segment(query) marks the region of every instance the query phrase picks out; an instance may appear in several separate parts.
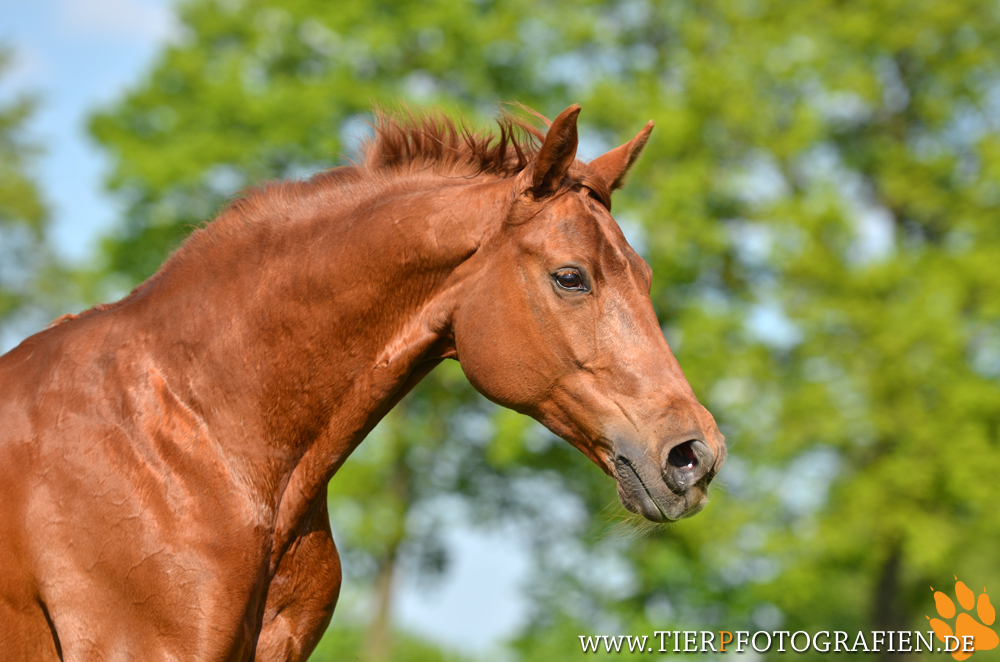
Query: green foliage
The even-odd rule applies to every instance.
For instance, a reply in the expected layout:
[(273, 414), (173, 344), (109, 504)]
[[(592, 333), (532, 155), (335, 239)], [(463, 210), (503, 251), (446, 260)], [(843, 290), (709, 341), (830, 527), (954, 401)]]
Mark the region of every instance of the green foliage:
[[(43, 246), (45, 224), (48, 217), (38, 189), (30, 174), (31, 159), (37, 152), (37, 147), (24, 139), (24, 127), (34, 108), (33, 100), (21, 97), (0, 106), (0, 325), (33, 303), (37, 293), (35, 287), (37, 274), (46, 257)], [(0, 77), (10, 64), (11, 53), (0, 46)]]
[[(615, 214), (642, 225), (660, 321), (693, 386), (728, 435), (731, 454), (710, 507), (695, 519), (643, 534), (613, 506), (614, 486), (578, 453), (556, 443), (528, 422), (475, 398), (455, 366), (441, 368), (392, 415), (330, 485), (335, 532), (353, 566), (373, 576), (397, 552), (438, 568), (434, 520), (421, 514), (441, 496), (458, 495), (480, 522), (516, 519), (538, 540), (535, 616), (513, 647), (525, 660), (570, 657), (581, 634), (720, 627), (807, 629), (923, 628), (932, 605), (928, 588), (957, 574), (990, 586), (1000, 580), (995, 554), (1000, 538), (994, 479), (1000, 469), (1000, 232), (996, 221), (1000, 202), (999, 10), (995, 3), (971, 0), (899, 2), (677, 1), (666, 3), (467, 1), (361, 3), (188, 0), (180, 9), (187, 33), (125, 98), (93, 120), (93, 133), (115, 158), (109, 185), (129, 206), (122, 230), (105, 242), (109, 271), (135, 281), (150, 275), (174, 245), (240, 187), (270, 177), (295, 176), (334, 164), (375, 102), (433, 104), (477, 116), (514, 97), (552, 114), (572, 100), (583, 104), (584, 137), (613, 147), (654, 117), (658, 125), (628, 188), (615, 199)], [(563, 493), (583, 515), (559, 519), (539, 494)]]
[[(310, 658), (310, 662), (351, 662), (362, 658), (364, 645), (362, 632), (354, 628), (333, 626)], [(396, 634), (388, 658), (394, 662), (467, 662), (467, 659), (457, 654), (445, 652), (433, 645), (413, 635), (401, 632)]]

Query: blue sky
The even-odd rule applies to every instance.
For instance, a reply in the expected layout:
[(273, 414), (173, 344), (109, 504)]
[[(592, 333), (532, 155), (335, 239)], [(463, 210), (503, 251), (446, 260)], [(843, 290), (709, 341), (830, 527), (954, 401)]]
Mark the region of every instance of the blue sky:
[[(37, 162), (35, 173), (53, 213), (52, 235), (57, 253), (68, 262), (82, 264), (93, 258), (99, 237), (113, 229), (119, 212), (113, 200), (104, 194), (102, 182), (108, 168), (104, 155), (87, 136), (86, 119), (95, 110), (116, 101), (151, 66), (160, 48), (180, 32), (169, 0), (0, 0), (0, 43), (14, 49), (14, 67), (0, 83), (0, 98), (7, 99), (24, 92), (38, 97), (39, 109), (30, 125), (31, 134), (46, 150)], [(401, 624), (434, 639), (467, 650), (483, 651), (517, 626), (524, 613), (524, 602), (518, 587), (527, 574), (527, 551), (511, 534), (484, 533), (459, 525), (447, 534), (455, 562), (445, 581), (434, 591), (405, 580), (399, 588), (396, 617)]]
[(46, 149), (37, 164), (36, 173), (53, 212), (53, 232), (56, 248), (64, 259), (80, 262), (89, 258), (97, 234), (112, 227), (117, 211), (111, 200), (101, 193), (106, 160), (87, 136), (86, 119), (92, 111), (115, 100), (149, 66), (159, 48), (179, 31), (167, 0), (0, 0), (0, 42), (14, 50), (13, 68), (0, 84), (0, 93), (5, 99), (20, 92), (37, 96), (40, 106), (31, 125), (32, 134)]

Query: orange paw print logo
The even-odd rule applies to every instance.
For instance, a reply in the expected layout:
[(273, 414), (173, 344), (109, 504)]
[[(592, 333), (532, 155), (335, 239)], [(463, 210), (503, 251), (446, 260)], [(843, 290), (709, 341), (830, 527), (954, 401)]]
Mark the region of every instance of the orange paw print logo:
[[(960, 662), (972, 656), (975, 652), (995, 649), (1000, 643), (1000, 638), (990, 627), (995, 621), (996, 614), (985, 589), (976, 601), (974, 592), (956, 577), (955, 595), (964, 612), (958, 614), (954, 629), (942, 619), (951, 619), (955, 616), (957, 610), (955, 604), (944, 592), (936, 591), (934, 595), (937, 613), (941, 619), (928, 617), (930, 624), (938, 639), (945, 644), (944, 650), (951, 652), (954, 659)], [(964, 637), (971, 637), (974, 643), (972, 647), (966, 645), (968, 640)], [(978, 620), (969, 613), (975, 607)]]

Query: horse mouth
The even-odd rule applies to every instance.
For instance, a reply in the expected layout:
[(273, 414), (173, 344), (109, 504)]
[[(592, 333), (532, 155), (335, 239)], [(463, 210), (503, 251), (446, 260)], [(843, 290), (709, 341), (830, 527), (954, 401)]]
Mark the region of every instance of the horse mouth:
[(671, 490), (662, 479), (657, 478), (659, 485), (648, 479), (644, 479), (641, 473), (627, 457), (619, 455), (614, 459), (615, 475), (618, 485), (618, 495), (622, 504), (627, 510), (640, 515), (651, 521), (659, 523), (678, 520), (693, 516), (702, 510), (707, 500), (707, 488), (698, 483), (683, 491)]

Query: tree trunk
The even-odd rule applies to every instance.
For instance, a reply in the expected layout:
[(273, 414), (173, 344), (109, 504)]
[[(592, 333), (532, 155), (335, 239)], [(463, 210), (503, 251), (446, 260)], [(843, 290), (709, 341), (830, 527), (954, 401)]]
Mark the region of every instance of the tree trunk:
[(366, 636), (363, 659), (367, 662), (388, 662), (391, 649), (392, 635), (391, 611), (399, 552), (406, 535), (406, 523), (411, 496), (409, 492), (411, 483), (409, 469), (405, 461), (405, 451), (402, 440), (396, 439), (396, 455), (392, 472), (393, 477), (388, 486), (397, 499), (399, 510), (396, 529), (388, 543), (384, 556), (380, 559), (374, 587), (374, 606), (372, 619)]
[(364, 659), (368, 662), (387, 662), (391, 648), (392, 630), (391, 619), (391, 609), (397, 559), (398, 543), (393, 543), (388, 550), (386, 556), (381, 560), (375, 582), (375, 601), (372, 620), (368, 629), (364, 650)]
[[(893, 543), (883, 564), (875, 590), (873, 604), (872, 629), (893, 633), (895, 647), (897, 632), (907, 627), (906, 617), (901, 607), (902, 601), (900, 593), (900, 574), (902, 562), (902, 551), (899, 543)], [(888, 635), (886, 635), (886, 643), (879, 654), (879, 659), (885, 662), (899, 662), (908, 658), (908, 654), (888, 651)]]

